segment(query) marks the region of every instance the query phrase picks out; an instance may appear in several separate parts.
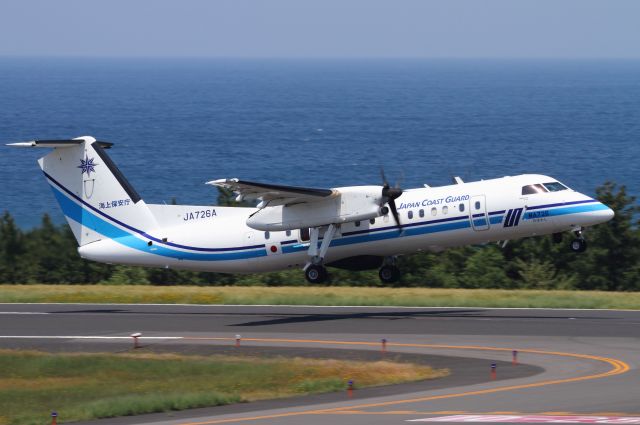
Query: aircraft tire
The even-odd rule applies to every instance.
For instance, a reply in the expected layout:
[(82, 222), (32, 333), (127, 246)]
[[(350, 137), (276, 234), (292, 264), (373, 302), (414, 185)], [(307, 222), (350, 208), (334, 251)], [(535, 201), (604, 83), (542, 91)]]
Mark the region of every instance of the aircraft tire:
[(328, 275), (326, 268), (320, 265), (310, 265), (305, 271), (305, 277), (308, 282), (314, 284), (324, 283), (327, 279)]
[(384, 283), (393, 283), (397, 282), (400, 278), (400, 269), (395, 266), (386, 265), (381, 267), (379, 271), (379, 276), (380, 280)]
[(572, 240), (570, 244), (570, 248), (573, 252), (580, 253), (585, 252), (587, 248), (586, 240), (582, 238), (577, 238), (573, 240)]

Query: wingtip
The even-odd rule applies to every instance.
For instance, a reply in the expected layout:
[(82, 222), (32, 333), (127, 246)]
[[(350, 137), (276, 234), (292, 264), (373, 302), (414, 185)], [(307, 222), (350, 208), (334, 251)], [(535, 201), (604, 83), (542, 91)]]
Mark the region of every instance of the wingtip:
[(34, 147), (35, 145), (35, 141), (29, 141), (27, 142), (23, 142), (9, 143), (5, 144), (6, 146), (15, 147)]
[(225, 185), (231, 183), (237, 183), (238, 179), (236, 178), (232, 178), (234, 179), (218, 179), (209, 181), (204, 184), (208, 185), (219, 186)]

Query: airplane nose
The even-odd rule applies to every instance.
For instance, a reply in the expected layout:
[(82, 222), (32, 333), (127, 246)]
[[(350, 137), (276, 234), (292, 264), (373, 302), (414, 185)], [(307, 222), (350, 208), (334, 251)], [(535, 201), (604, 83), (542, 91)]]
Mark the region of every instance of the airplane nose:
[(614, 211), (604, 204), (602, 203), (597, 206), (599, 207), (592, 216), (593, 218), (594, 224), (604, 223), (612, 219), (615, 215)]

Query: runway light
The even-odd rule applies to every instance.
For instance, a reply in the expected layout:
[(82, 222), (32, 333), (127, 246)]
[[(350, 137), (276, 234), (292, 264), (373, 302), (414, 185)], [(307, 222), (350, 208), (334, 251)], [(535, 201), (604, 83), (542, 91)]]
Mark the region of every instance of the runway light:
[(235, 337), (235, 345), (236, 347), (240, 347), (241, 335), (239, 334), (238, 333)]
[(52, 421), (52, 425), (56, 425), (57, 423), (57, 416), (58, 416), (56, 411), (52, 411), (51, 414)]
[(386, 349), (387, 341), (384, 337), (381, 341), (382, 347), (382, 353), (384, 354), (386, 353)]
[(135, 349), (140, 348), (139, 342), (138, 338), (142, 336), (142, 334), (138, 332), (139, 333), (134, 333), (130, 335), (133, 339), (134, 346), (132, 347)]
[(353, 380), (349, 380), (348, 382), (348, 386), (347, 390), (348, 396), (350, 399), (353, 395), (354, 384)]
[(518, 360), (517, 358), (518, 352), (517, 350), (513, 350), (512, 353), (512, 363), (513, 365), (517, 365), (518, 364)]
[(497, 367), (496, 363), (492, 363), (491, 366), (491, 379), (494, 380), (496, 379), (497, 375), (497, 370), (496, 372)]

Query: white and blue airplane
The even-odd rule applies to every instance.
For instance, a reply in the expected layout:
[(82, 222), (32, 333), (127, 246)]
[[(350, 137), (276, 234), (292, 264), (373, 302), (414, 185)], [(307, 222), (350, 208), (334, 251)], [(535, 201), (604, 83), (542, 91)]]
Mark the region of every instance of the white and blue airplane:
[(563, 232), (574, 232), (569, 248), (580, 253), (587, 248), (582, 229), (610, 220), (614, 214), (610, 208), (589, 196), (572, 190), (552, 177), (531, 174), (468, 182), (456, 177), (454, 185), (409, 189), (391, 188), (383, 176), (383, 186), (356, 186), (322, 189), (266, 184), (233, 179), (212, 180), (207, 184), (232, 190), (237, 194), (237, 201), (256, 200), (258, 207), (235, 207), (146, 204), (106, 153), (113, 144), (85, 136), (69, 140), (40, 140), (9, 144), (16, 147), (54, 148), (51, 152), (39, 159), (39, 164), (77, 240), (81, 257), (98, 262), (230, 273), (266, 272), (294, 268), (302, 268), (309, 283), (321, 283), (327, 279), (326, 266), (358, 270), (379, 268), (379, 276), (383, 282), (396, 282), (401, 274), (396, 262), (397, 256), (422, 251), (438, 251), (452, 247), (493, 242), (503, 243), (518, 238), (552, 234), (556, 243), (561, 241)]

